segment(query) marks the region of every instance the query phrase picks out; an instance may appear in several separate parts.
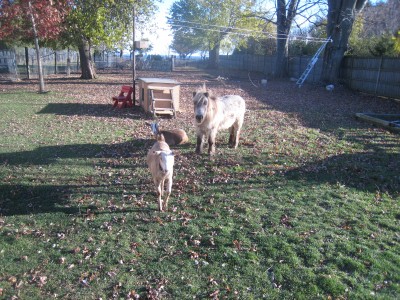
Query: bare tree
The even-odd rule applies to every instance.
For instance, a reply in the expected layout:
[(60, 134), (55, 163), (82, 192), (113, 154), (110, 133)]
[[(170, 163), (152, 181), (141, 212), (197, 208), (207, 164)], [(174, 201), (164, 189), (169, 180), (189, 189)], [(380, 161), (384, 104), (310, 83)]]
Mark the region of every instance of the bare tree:
[(324, 53), (322, 76), (323, 81), (332, 83), (337, 81), (339, 74), (339, 70), (342, 59), (347, 48), (348, 41), (356, 17), (362, 10), (367, 2), (367, 0), (328, 0), (328, 12), (327, 35), (333, 39), (332, 43), (328, 43)]
[(275, 77), (282, 77), (287, 75), (287, 61), (288, 55), (289, 35), (291, 30), (294, 26), (299, 28), (306, 23), (314, 24), (322, 18), (319, 16), (325, 12), (324, 6), (326, 6), (326, 0), (316, 0), (312, 1), (308, 0), (277, 0), (275, 10), (277, 14), (268, 14), (268, 12), (262, 13), (257, 16), (267, 22), (270, 22), (276, 25), (277, 35), (277, 51), (276, 58)]
[(386, 33), (395, 34), (400, 28), (400, 0), (387, 0), (387, 2), (379, 2), (374, 5), (368, 4), (365, 7), (362, 13), (363, 24), (362, 33), (362, 37), (379, 36)]

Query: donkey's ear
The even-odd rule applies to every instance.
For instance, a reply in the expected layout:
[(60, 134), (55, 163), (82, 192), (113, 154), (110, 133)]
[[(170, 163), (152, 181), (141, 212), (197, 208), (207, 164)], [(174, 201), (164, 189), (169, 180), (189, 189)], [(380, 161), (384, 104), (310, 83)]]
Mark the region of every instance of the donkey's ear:
[(193, 97), (195, 97), (197, 93), (195, 92), (193, 92)]
[(205, 91), (204, 96), (208, 98), (209, 97), (209, 93), (207, 91), (206, 93)]

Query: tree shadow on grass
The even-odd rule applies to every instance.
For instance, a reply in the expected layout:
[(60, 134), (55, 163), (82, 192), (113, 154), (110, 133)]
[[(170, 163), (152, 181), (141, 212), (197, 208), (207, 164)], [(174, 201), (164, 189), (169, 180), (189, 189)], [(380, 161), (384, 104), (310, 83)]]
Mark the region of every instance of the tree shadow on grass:
[(331, 157), (290, 170), (284, 173), (287, 179), (310, 183), (322, 183), (337, 184), (364, 191), (375, 192), (377, 191), (398, 194), (400, 190), (400, 177), (398, 171), (400, 167), (400, 154), (364, 153), (360, 154), (344, 154)]
[[(94, 204), (88, 203), (86, 197), (93, 197), (93, 199), (119, 199), (123, 190), (129, 190), (129, 196), (138, 199), (150, 193), (146, 190), (146, 192), (135, 190), (133, 185), (124, 183), (116, 185), (104, 184), (95, 184), (91, 185), (87, 184), (77, 185), (53, 185), (49, 184), (37, 185), (9, 184), (0, 184), (0, 216), (26, 215), (55, 212), (59, 212), (67, 214), (85, 214), (89, 208), (91, 212), (99, 213), (105, 213), (107, 212), (100, 208), (98, 203)], [(130, 207), (123, 207), (119, 205), (120, 201), (116, 201), (118, 204), (116, 209), (110, 208), (114, 213), (125, 212), (152, 211), (148, 206)], [(78, 199), (75, 199), (75, 202), (71, 202), (71, 195), (75, 195)], [(79, 197), (87, 201), (84, 203), (78, 203)], [(150, 197), (154, 197), (152, 193)]]
[(388, 192), (395, 196), (400, 196), (400, 151), (395, 151), (388, 144), (387, 148), (382, 146), (362, 152), (352, 153), (347, 153), (331, 156), (318, 160), (310, 161), (297, 167), (286, 167), (283, 162), (287, 159), (282, 157), (282, 163), (277, 162), (275, 158), (271, 162), (271, 158), (266, 154), (258, 157), (252, 156), (244, 156), (242, 165), (245, 171), (252, 170), (254, 166), (261, 164), (264, 166), (257, 175), (266, 179), (252, 178), (247, 179), (248, 184), (262, 185), (267, 184), (269, 188), (275, 188), (275, 182), (279, 182), (276, 187), (282, 188), (282, 179), (286, 180), (295, 181), (302, 185), (319, 185), (324, 184), (345, 186), (356, 190), (374, 193), (378, 191), (383, 193)]
[(43, 109), (38, 112), (38, 114), (49, 114), (71, 116), (83, 116), (106, 117), (122, 118), (137, 119), (147, 119), (151, 116), (146, 114), (141, 107), (136, 106), (128, 108), (115, 108), (110, 104), (99, 104), (77, 103), (48, 103)]
[[(133, 182), (138, 182), (139, 178), (135, 178), (131, 181), (115, 182), (119, 177), (103, 178), (93, 170), (93, 175), (78, 175), (78, 177), (70, 178), (67, 172), (63, 174), (49, 172), (42, 175), (37, 171), (37, 167), (32, 169), (33, 166), (61, 165), (61, 170), (64, 163), (71, 163), (62, 160), (73, 159), (72, 164), (76, 163), (78, 169), (80, 164), (95, 165), (99, 168), (111, 168), (115, 170), (126, 168), (134, 168), (129, 159), (135, 159), (141, 161), (153, 141), (145, 139), (138, 139), (127, 142), (114, 144), (83, 144), (39, 147), (31, 151), (24, 151), (0, 154), (0, 162), (3, 169), (2, 173), (4, 177), (0, 186), (0, 215), (30, 214), (57, 211), (68, 213), (75, 213), (80, 210), (75, 204), (70, 206), (70, 195), (93, 193), (119, 198), (123, 189), (134, 190)], [(32, 184), (21, 183), (18, 174), (13, 174), (14, 167), (27, 176), (25, 180), (32, 180)], [(57, 180), (52, 185), (51, 179)], [(83, 184), (77, 184), (81, 179)], [(81, 161), (88, 158), (90, 161)], [(73, 183), (67, 183), (71, 179)]]
[(127, 142), (112, 144), (78, 144), (49, 146), (40, 146), (33, 150), (5, 153), (0, 154), (0, 163), (6, 165), (46, 165), (54, 163), (60, 159), (98, 158), (124, 158), (144, 156), (154, 141), (150, 139), (136, 139)]
[(6, 216), (32, 214), (58, 211), (69, 214), (76, 213), (78, 212), (79, 208), (75, 206), (68, 206), (69, 194), (74, 190), (73, 186), (52, 185), (44, 184), (46, 185), (35, 186), (21, 185), (17, 183), (15, 184), (0, 184), (0, 192), (2, 196), (0, 202), (0, 215)]
[[(303, 166), (289, 169), (285, 171), (278, 167), (268, 166), (260, 169), (252, 174), (252, 162), (247, 168), (245, 163), (240, 165), (246, 169), (232, 173), (228, 173), (224, 177), (211, 173), (208, 177), (203, 177), (200, 185), (206, 187), (208, 193), (212, 194), (219, 202), (225, 199), (233, 200), (260, 199), (280, 199), (283, 195), (291, 198), (302, 197), (305, 191), (311, 199), (319, 197), (326, 191), (330, 193), (336, 193), (338, 187), (345, 187), (345, 192), (354, 195), (370, 193), (372, 201), (375, 195), (382, 195), (386, 193), (396, 201), (400, 196), (400, 177), (398, 172), (400, 165), (400, 155), (393, 155), (383, 158), (366, 154), (357, 155), (347, 154), (333, 157), (307, 164)], [(295, 191), (301, 191), (300, 195)], [(254, 197), (255, 193), (259, 195)]]

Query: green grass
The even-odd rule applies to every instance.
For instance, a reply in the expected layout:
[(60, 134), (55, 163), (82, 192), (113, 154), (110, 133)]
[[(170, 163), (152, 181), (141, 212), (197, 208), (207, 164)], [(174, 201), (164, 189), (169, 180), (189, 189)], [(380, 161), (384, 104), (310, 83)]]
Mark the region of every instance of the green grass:
[(144, 121), (127, 115), (122, 120), (111, 108), (79, 106), (68, 93), (62, 91), (41, 95), (30, 92), (9, 92), (0, 94), (0, 164), (0, 298), (39, 299), (132, 299), (139, 295), (141, 299), (201, 299), (214, 297), (232, 299), (396, 299), (400, 293), (399, 201), (400, 179), (400, 136), (363, 126), (326, 131), (300, 125), (288, 114), (274, 117), (274, 110), (252, 109), (248, 113), (240, 147), (236, 150), (227, 149), (226, 134), (218, 135), (217, 156), (211, 160), (206, 156), (194, 156), (194, 129), (189, 129), (192, 143), (178, 149), (175, 167), (176, 172), (169, 212), (159, 213), (151, 179), (145, 163), (145, 156), (153, 141), (131, 135), (132, 128), (139, 128)]

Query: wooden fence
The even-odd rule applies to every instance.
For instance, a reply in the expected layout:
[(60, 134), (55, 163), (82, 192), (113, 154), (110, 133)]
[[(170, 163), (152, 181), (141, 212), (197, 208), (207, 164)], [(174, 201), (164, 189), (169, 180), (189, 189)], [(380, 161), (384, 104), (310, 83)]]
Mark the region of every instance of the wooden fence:
[(245, 54), (241, 55), (220, 55), (219, 60), (220, 58), (219, 67), (225, 69), (233, 69), (249, 71), (258, 72), (264, 73), (267, 76), (272, 77), (275, 69), (275, 61), (276, 61), (274, 56), (270, 56), (254, 55)]
[(347, 57), (343, 60), (343, 65), (341, 71), (341, 77), (344, 81), (351, 89), (387, 97), (400, 99), (400, 59), (396, 58), (369, 58)]
[[(400, 58), (373, 58), (351, 57), (345, 57), (340, 70), (340, 79), (345, 85), (354, 90), (386, 97), (400, 99)], [(227, 69), (233, 69), (258, 72), (264, 73), (267, 78), (273, 78), (275, 67), (275, 57), (271, 56), (245, 55), (233, 55), (229, 56), (221, 56), (220, 61), (220, 67)], [(289, 57), (287, 65), (289, 77), (299, 78), (306, 68), (312, 56)], [(322, 63), (322, 58), (320, 58), (306, 79), (306, 83), (321, 83)]]

